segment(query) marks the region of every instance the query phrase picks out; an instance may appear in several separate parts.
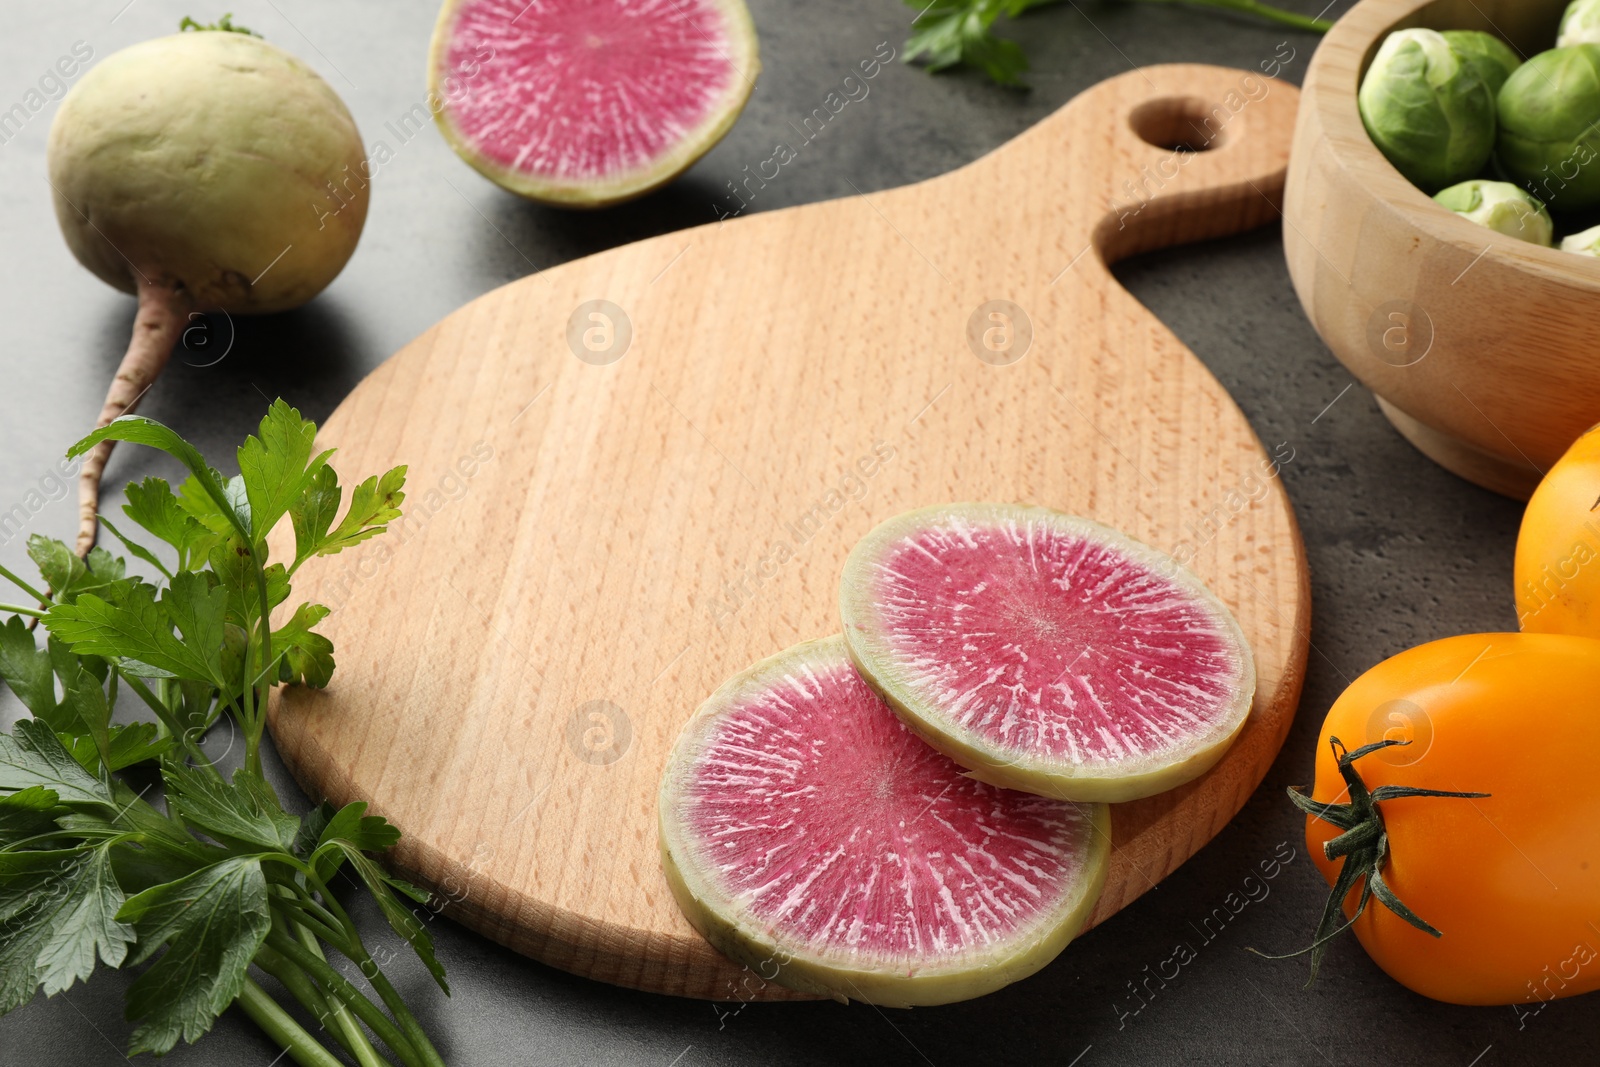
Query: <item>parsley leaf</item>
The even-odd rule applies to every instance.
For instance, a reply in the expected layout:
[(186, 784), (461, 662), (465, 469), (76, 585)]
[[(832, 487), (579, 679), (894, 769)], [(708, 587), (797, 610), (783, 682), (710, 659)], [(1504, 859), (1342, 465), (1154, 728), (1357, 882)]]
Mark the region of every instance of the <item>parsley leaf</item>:
[(366, 816), (367, 803), (358, 801), (351, 803), (336, 811), (325, 801), (313, 815), (308, 817), (296, 842), (296, 854), (305, 857), (314, 854), (313, 866), (324, 883), (329, 883), (343, 865), (344, 853), (338, 849), (324, 849), (330, 842), (340, 841), (362, 851), (384, 851), (393, 846), (402, 837), (399, 831), (380, 816)]
[(146, 445), (167, 453), (177, 459), (203, 483), (215, 473), (196, 449), (170, 428), (154, 420), (138, 415), (123, 415), (84, 437), (69, 448), (66, 458), (73, 459), (86, 454), (102, 441), (113, 440)]
[(328, 530), (341, 498), (341, 489), (331, 468), (323, 468), (311, 482), (291, 510), (296, 536), (296, 566), (311, 556), (335, 554), (385, 531), (388, 523), (400, 517), (407, 467), (402, 465), (389, 470), (381, 477), (373, 476), (358, 484), (351, 493), (350, 505), (338, 526)]
[(0, 796), (0, 846), (11, 844), (48, 829), (54, 824), (59, 809), (59, 796), (54, 791), (34, 786), (8, 795)]
[[(244, 628), (252, 627), (261, 616), (260, 597), (256, 582), (255, 564), (248, 548), (242, 539), (232, 536), (214, 546), (209, 553), (209, 562), (213, 573), (228, 593), (228, 623)], [(287, 571), (282, 564), (270, 564), (264, 570), (269, 612), (283, 602), (291, 592)]]
[(170, 749), (175, 741), (170, 737), (158, 737), (155, 725), (148, 722), (137, 722), (131, 724), (112, 726), (109, 730), (106, 755), (102, 756), (91, 737), (60, 738), (64, 745), (78, 762), (93, 774), (102, 760), (107, 770), (114, 772), (158, 757)]
[(1051, 0), (936, 0), (930, 5), (905, 0), (921, 10), (913, 24), (913, 33), (906, 43), (906, 62), (923, 61), (931, 73), (964, 64), (979, 68), (998, 84), (1014, 87), (1023, 86), (1021, 75), (1029, 68), (1026, 57), (1018, 43), (993, 36), (991, 28), (1001, 14), (1014, 18), (1029, 8)]
[(70, 591), (76, 582), (87, 575), (86, 563), (77, 557), (63, 542), (36, 533), (28, 537), (27, 546), (28, 554), (51, 589), (59, 595)]
[(296, 538), (296, 565), (317, 554), (326, 539), (340, 506), (342, 495), (336, 472), (329, 466), (324, 466), (315, 472), (298, 499), (289, 509)]
[[(71, 736), (86, 736), (102, 762), (110, 763), (109, 743), (110, 713), (106, 693), (100, 682), (79, 665), (65, 686), (62, 707), (72, 715), (78, 728), (67, 731)], [(87, 766), (91, 774), (96, 773), (96, 766)]]
[(314, 476), (326, 466), (331, 450), (312, 458), (316, 427), (280, 398), (274, 402), (260, 424), (259, 436), (249, 436), (238, 451), (238, 462), (249, 505), (252, 527), (258, 537), (264, 537), (302, 495)]
[[(247, 536), (250, 529), (247, 499), (242, 480), (238, 476), (229, 480), (213, 469), (209, 475), (221, 495), (220, 499), (213, 495), (198, 475), (191, 475), (180, 487), (177, 499), (181, 508), (193, 519), (217, 537), (230, 537), (241, 531)], [(242, 514), (238, 510), (241, 505), (246, 509)]]
[[(427, 902), (429, 894), (386, 874), (368, 854), (392, 847), (400, 832), (357, 802), (337, 811), (325, 804), (304, 821), (287, 812), (260, 772), (269, 690), (281, 681), (323, 687), (335, 669), (331, 642), (314, 631), (328, 609), (303, 603), (274, 631), (272, 611), (289, 597), (292, 570), (312, 555), (333, 553), (376, 535), (401, 513), (405, 467), (356, 484), (341, 521), (342, 492), (326, 452), (315, 452), (315, 426), (279, 400), (237, 452), (240, 475), (226, 479), (171, 429), (136, 415), (119, 419), (72, 446), (71, 457), (111, 439), (149, 445), (176, 457), (189, 472), (177, 491), (157, 477), (129, 487), (125, 515), (150, 538), (135, 539), (105, 522), (131, 555), (164, 575), (161, 586), (127, 574), (124, 560), (96, 547), (81, 561), (60, 541), (34, 536), (28, 546), (49, 593), (12, 579), (45, 604), (45, 648), (20, 617), (0, 623), (0, 677), (34, 714), (0, 735), (0, 1013), (89, 976), (99, 959), (112, 966), (149, 965), (127, 990), (127, 1016), (136, 1024), (131, 1051), (164, 1053), (209, 1031), (219, 1013), (248, 989), (253, 997), (273, 995), (247, 984), (247, 969), (276, 921), (308, 948), (325, 941), (365, 967), (373, 962), (345, 913), (276, 907), (264, 864), (273, 863), (273, 891), (305, 896), (308, 871), (330, 879), (348, 865), (374, 896), (388, 923), (409, 942), (442, 987), (445, 981), (422, 918), (405, 901)], [(195, 742), (227, 710), (244, 740), (244, 767), (227, 780)], [(393, 1032), (407, 1063), (443, 1064), (405, 1006), (382, 984), (378, 993), (404, 1033)], [(285, 1019), (273, 1032), (301, 1062), (330, 1062), (322, 1040)], [(287, 513), (294, 521), (297, 556), (292, 566), (268, 564), (265, 538)], [(117, 771), (159, 757), (166, 808), (143, 799), (150, 784), (126, 781)], [(113, 725), (111, 713), (120, 695), (138, 696), (161, 721)], [(363, 1030), (344, 1026), (336, 1038), (359, 1063), (379, 1060)]]
[[(98, 691), (105, 676), (102, 662), (96, 659), (83, 660), (57, 641), (52, 641), (50, 650), (39, 649), (20, 617), (14, 616), (0, 626), (0, 675), (33, 715), (57, 732), (76, 736), (97, 729), (103, 716), (105, 699), (102, 692), (97, 700), (86, 692), (91, 689)], [(57, 699), (55, 680), (61, 680), (63, 696)]]
[[(124, 546), (136, 557), (152, 565), (164, 576), (170, 579), (172, 575), (172, 571), (168, 569), (154, 553), (130, 539), (119, 530), (105, 515), (101, 514), (98, 521), (113, 533)], [(183, 568), (180, 562), (179, 570)]]
[[(77, 851), (77, 861), (69, 868), (63, 867), (57, 876), (62, 880), (61, 905), (51, 917), (52, 933), (38, 957), (39, 980), (46, 996), (52, 996), (93, 973), (97, 954), (109, 967), (119, 967), (133, 940), (133, 930), (115, 918), (125, 898), (112, 873), (109, 844)], [(5, 864), (0, 859), (0, 873)]]
[(382, 817), (366, 815), (367, 803), (358, 801), (350, 803), (338, 810), (328, 822), (320, 836), (321, 842), (337, 839), (342, 839), (365, 851), (385, 851), (400, 841), (401, 832)]
[(132, 929), (115, 918), (125, 899), (112, 873), (108, 845), (68, 850), (0, 852), (0, 1014), (26, 1002), (40, 985), (49, 997), (93, 973), (97, 956), (112, 968), (120, 966), (134, 937)]
[(191, 678), (207, 678), (222, 688), (227, 684), (220, 666), (224, 639), (224, 624), (229, 601), (228, 591), (220, 587), (213, 588), (205, 575), (190, 571), (175, 575), (161, 600), (195, 662), (203, 665), (203, 671)]
[(304, 860), (308, 860), (313, 852), (317, 848), (326, 827), (338, 810), (325, 800), (306, 813), (301, 820), (301, 825), (290, 850), (292, 854)]
[(14, 615), (0, 626), (0, 677), (35, 717), (46, 718), (53, 716), (57, 706), (51, 662), (48, 653), (36, 646), (33, 633), (29, 631), (21, 616)]
[(284, 656), (280, 676), (283, 681), (303, 684), (316, 688), (326, 687), (335, 667), (332, 641), (310, 629), (329, 614), (329, 609), (319, 604), (304, 603), (299, 606), (290, 621), (282, 628), (273, 632), (273, 648)]
[[(1051, 4), (1056, 0), (932, 0), (903, 0), (920, 12), (913, 22), (913, 31), (906, 43), (905, 62), (921, 61), (931, 73), (966, 64), (981, 70), (997, 83), (1008, 87), (1026, 87), (1020, 76), (1029, 68), (1026, 55), (1017, 43), (994, 36), (991, 29), (999, 15), (1015, 18), (1032, 8)], [(1332, 22), (1280, 9), (1260, 0), (1143, 0), (1248, 13), (1270, 22), (1320, 33), (1331, 29)]]
[[(120, 658), (128, 672), (147, 677), (177, 677), (207, 681), (225, 690), (229, 685), (221, 670), (222, 622), (228, 596), (210, 589), (206, 577), (192, 573), (179, 574), (157, 602), (149, 585), (136, 586), (121, 604), (113, 605), (92, 594), (82, 595), (74, 605), (55, 604), (45, 616), (44, 625), (77, 653)], [(183, 634), (183, 640), (172, 632), (175, 624)]]
[(293, 845), (300, 823), (297, 818), (282, 811), (262, 780), (243, 768), (237, 772), (231, 784), (214, 771), (189, 767), (176, 761), (167, 761), (162, 770), (169, 808), (185, 822), (205, 832), (223, 844), (252, 851), (288, 851)]
[[(186, 569), (186, 561), (200, 544), (214, 534), (184, 510), (166, 480), (148, 476), (142, 483), (131, 483), (127, 488), (128, 501), (122, 508), (131, 520), (179, 552), (179, 569)], [(204, 559), (204, 552), (198, 552), (199, 557)]]
[(249, 963), (261, 946), (271, 925), (267, 899), (267, 884), (258, 858), (233, 856), (179, 880), (148, 889), (127, 900), (115, 917), (134, 926), (139, 948), (133, 963), (145, 962), (165, 943), (167, 951), (127, 989), (127, 1018), (139, 1024), (133, 1035), (131, 1052), (166, 1053), (181, 1039), (192, 1044), (209, 1030), (217, 1017), (242, 991)]
[(34, 720), (25, 719), (16, 722), (10, 735), (0, 734), (0, 792), (15, 792), (37, 786), (56, 792), (61, 803), (111, 805), (112, 799), (108, 787), (84, 769), (63, 746), (47, 724)]
[(58, 540), (35, 534), (28, 538), (28, 552), (52, 590), (55, 601), (71, 603), (81, 593), (94, 592), (111, 601), (119, 600), (126, 590), (139, 583), (137, 579), (126, 579), (124, 563), (102, 548), (96, 547), (90, 551), (86, 560), (79, 559), (66, 544)]
[(401, 517), (400, 506), (406, 498), (403, 489), (408, 467), (401, 465), (390, 470), (380, 477), (372, 476), (357, 485), (352, 492), (349, 508), (340, 523), (330, 534), (318, 551), (322, 555), (332, 554), (384, 531), (387, 523)]

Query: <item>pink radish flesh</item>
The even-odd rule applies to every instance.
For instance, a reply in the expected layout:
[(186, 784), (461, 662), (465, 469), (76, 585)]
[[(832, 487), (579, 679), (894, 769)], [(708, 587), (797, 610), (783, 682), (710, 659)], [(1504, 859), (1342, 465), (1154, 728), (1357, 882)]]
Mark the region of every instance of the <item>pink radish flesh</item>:
[(832, 656), (797, 657), (788, 671), (724, 711), (692, 761), (679, 812), (698, 865), (782, 945), (805, 945), (821, 957), (897, 966), (907, 973), (1001, 943), (1051, 917), (1082, 880), (1091, 861), (1094, 809), (980, 784), (903, 725), (836, 647)]
[(1239, 648), (1211, 605), (1118, 547), (1044, 522), (933, 523), (895, 541), (869, 568), (870, 593), (896, 675), (909, 690), (948, 712), (955, 724), (998, 749), (1024, 749), (1065, 764), (1106, 764), (1157, 756), (1217, 727), (1237, 704), (1241, 666)]
[(460, 5), (443, 60), (452, 79), (444, 84), (449, 120), (484, 158), (507, 170), (568, 180), (605, 178), (646, 168), (673, 149), (727, 97), (730, 84), (743, 75), (733, 66), (728, 16), (716, 4), (703, 0), (470, 0)]

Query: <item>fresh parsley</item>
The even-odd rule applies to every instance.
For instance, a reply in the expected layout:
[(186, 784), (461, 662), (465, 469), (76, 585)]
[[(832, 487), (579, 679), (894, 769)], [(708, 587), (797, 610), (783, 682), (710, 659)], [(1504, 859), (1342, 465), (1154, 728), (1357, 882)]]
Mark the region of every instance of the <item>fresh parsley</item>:
[[(921, 63), (930, 73), (968, 65), (984, 72), (993, 81), (1004, 86), (1023, 87), (1023, 77), (1029, 66), (1025, 52), (1017, 42), (996, 36), (991, 29), (999, 17), (1015, 18), (1033, 8), (1058, 2), (1058, 0), (931, 0), (903, 0), (908, 5), (919, 10), (904, 50), (905, 61)], [(1256, 0), (1135, 0), (1150, 3), (1175, 3), (1240, 12), (1298, 29), (1321, 33), (1331, 28), (1331, 21), (1296, 14)]]
[[(90, 978), (97, 965), (143, 968), (127, 991), (127, 1017), (136, 1024), (130, 1051), (160, 1054), (205, 1035), (225, 1008), (235, 1003), (304, 1067), (337, 1067), (339, 1048), (362, 1067), (444, 1067), (439, 1055), (366, 946), (329, 884), (341, 874), (372, 895), (385, 918), (448, 993), (427, 929), (411, 908), (429, 895), (387, 874), (372, 857), (397, 843), (400, 832), (358, 802), (337, 810), (326, 804), (302, 818), (288, 813), (260, 771), (268, 691), (278, 683), (325, 687), (335, 668), (333, 645), (314, 628), (329, 614), (320, 604), (285, 607), (299, 566), (382, 533), (401, 514), (405, 467), (359, 482), (346, 503), (327, 451), (315, 450), (316, 427), (280, 399), (237, 452), (238, 476), (224, 477), (175, 432), (152, 420), (126, 415), (72, 446), (73, 457), (108, 439), (149, 445), (174, 457), (188, 472), (177, 490), (157, 477), (129, 486), (123, 529), (101, 521), (157, 578), (129, 575), (124, 560), (98, 547), (81, 560), (61, 542), (35, 534), (28, 547), (43, 589), (0, 567), (0, 574), (38, 606), (0, 605), (0, 677), (31, 714), (0, 735), (0, 1014)], [(244, 737), (244, 766), (226, 778), (199, 744), (224, 715)], [(332, 1040), (326, 1046), (258, 984), (256, 972), (273, 976)], [(164, 811), (122, 777), (129, 767), (154, 765), (164, 790)], [(267, 536), (287, 518), (293, 528), (293, 559), (273, 562)], [(131, 691), (155, 721), (112, 722), (119, 696)]]

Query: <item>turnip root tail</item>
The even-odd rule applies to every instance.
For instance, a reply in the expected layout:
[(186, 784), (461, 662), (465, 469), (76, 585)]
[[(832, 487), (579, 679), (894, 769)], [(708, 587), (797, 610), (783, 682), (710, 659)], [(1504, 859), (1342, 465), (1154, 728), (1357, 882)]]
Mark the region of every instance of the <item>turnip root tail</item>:
[[(97, 429), (134, 410), (138, 402), (166, 365), (183, 329), (190, 302), (183, 289), (153, 282), (141, 276), (137, 281), (138, 309), (128, 349), (119, 366), (96, 424)], [(98, 507), (102, 474), (116, 442), (106, 440), (87, 453), (80, 473), (79, 490), (80, 526), (75, 550), (80, 557), (86, 556), (95, 544), (98, 528)]]

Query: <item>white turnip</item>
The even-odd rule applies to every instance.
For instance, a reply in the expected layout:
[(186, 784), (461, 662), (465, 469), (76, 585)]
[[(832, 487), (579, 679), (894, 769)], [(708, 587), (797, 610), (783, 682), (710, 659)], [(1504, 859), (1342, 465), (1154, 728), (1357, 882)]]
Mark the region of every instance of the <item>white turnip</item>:
[[(139, 298), (133, 335), (96, 423), (99, 427), (132, 410), (165, 365), (190, 316), (197, 312), (262, 313), (296, 308), (318, 294), (343, 269), (359, 238), (369, 202), (366, 157), (353, 118), (333, 89), (307, 65), (269, 43), (224, 25), (160, 38), (125, 48), (96, 66), (66, 96), (49, 132), (48, 163), (58, 220), (73, 255), (102, 280)], [(80, 555), (95, 543), (100, 478), (112, 449), (108, 440), (86, 457), (80, 476)]]

